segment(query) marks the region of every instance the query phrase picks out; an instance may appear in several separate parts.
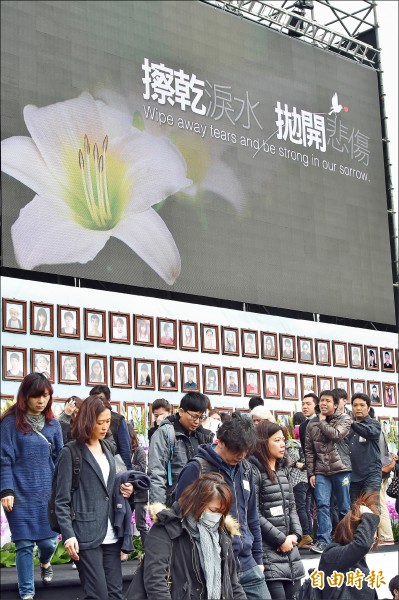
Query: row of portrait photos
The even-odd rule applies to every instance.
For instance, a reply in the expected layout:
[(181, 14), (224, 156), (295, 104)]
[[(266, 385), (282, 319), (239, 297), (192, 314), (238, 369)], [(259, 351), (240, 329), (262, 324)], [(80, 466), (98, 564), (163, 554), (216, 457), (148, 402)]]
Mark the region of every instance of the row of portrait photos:
[[(270, 398), (296, 400), (309, 393), (317, 393), (337, 387), (345, 389), (349, 395), (360, 392), (369, 394), (374, 405), (397, 406), (397, 395), (396, 384), (392, 382), (366, 381), (362, 379), (353, 379), (296, 373), (205, 365), (197, 364), (176, 362), (134, 358), (134, 387), (139, 390), (180, 391), (201, 391), (206, 394), (221, 394), (235, 396), (251, 396), (262, 395), (261, 379), (263, 386), (263, 397)], [(27, 349), (3, 346), (3, 380), (21, 381), (27, 373)], [(57, 351), (58, 383), (62, 384), (81, 385), (81, 353)], [(109, 360), (110, 387), (123, 388), (133, 388), (133, 363), (131, 357), (111, 356)], [(101, 384), (108, 385), (108, 355), (85, 354), (85, 384), (89, 386)], [(55, 382), (56, 361), (54, 350), (31, 349), (30, 365), (31, 371), (45, 374), (51, 382)]]
[[(397, 349), (337, 341), (296, 336), (294, 335), (215, 325), (157, 317), (157, 346), (161, 348), (178, 349), (188, 351), (200, 351), (206, 353), (221, 353), (228, 355), (267, 359), (318, 365), (391, 372), (399, 372), (399, 354)], [(3, 298), (3, 315), (2, 324), (3, 330), (15, 333), (27, 333), (27, 301)], [(30, 302), (30, 334), (54, 337), (54, 305), (40, 302)], [(57, 336), (79, 340), (81, 336), (81, 308), (67, 305), (57, 305)], [(107, 338), (107, 316), (104, 310), (83, 308), (84, 328), (84, 339), (99, 342), (105, 342)], [(131, 344), (131, 315), (127, 313), (108, 311), (108, 320), (109, 342), (124, 344)], [(144, 346), (154, 346), (155, 317), (134, 314), (132, 321), (133, 344)]]

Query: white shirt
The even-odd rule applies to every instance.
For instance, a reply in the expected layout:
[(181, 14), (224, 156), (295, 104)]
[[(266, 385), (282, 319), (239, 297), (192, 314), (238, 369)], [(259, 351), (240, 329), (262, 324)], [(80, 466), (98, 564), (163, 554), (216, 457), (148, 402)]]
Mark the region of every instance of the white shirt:
[[(107, 485), (108, 480), (110, 471), (110, 466), (106, 456), (103, 452), (101, 455), (93, 455), (93, 456), (99, 465), (102, 473), (105, 484)], [(109, 518), (108, 519), (108, 525), (106, 534), (102, 544), (112, 544), (117, 543), (118, 539), (115, 534), (113, 527)]]

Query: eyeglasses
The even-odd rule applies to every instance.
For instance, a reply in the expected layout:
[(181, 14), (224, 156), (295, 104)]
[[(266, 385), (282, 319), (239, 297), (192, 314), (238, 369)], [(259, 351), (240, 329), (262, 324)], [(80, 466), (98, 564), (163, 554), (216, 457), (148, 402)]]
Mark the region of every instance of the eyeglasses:
[(195, 415), (191, 413), (188, 411), (183, 411), (186, 412), (188, 414), (193, 421), (197, 421), (201, 422), (205, 421), (207, 417), (206, 414), (200, 415), (202, 416)]

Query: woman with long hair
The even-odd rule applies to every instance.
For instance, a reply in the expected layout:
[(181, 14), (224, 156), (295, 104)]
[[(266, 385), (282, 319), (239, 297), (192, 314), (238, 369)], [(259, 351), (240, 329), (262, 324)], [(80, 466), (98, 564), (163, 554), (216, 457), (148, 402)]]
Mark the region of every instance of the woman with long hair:
[[(55, 509), (66, 551), (71, 558), (76, 562), (81, 582), (87, 598), (104, 599), (122, 599), (122, 577), (120, 557), (122, 539), (117, 537), (113, 528), (114, 516), (114, 504), (112, 500), (115, 484), (116, 471), (114, 458), (104, 441), (111, 423), (111, 411), (104, 404), (99, 396), (93, 395), (84, 400), (71, 428), (71, 434), (76, 441), (81, 452), (81, 463), (79, 487), (71, 494), (73, 469), (71, 452), (67, 446), (63, 448), (60, 454), (57, 480)], [(133, 490), (132, 483), (121, 484), (119, 491), (124, 498), (129, 498)]]
[(101, 383), (104, 382), (103, 368), (102, 364), (99, 360), (95, 360), (91, 365), (90, 374), (89, 378), (91, 383), (92, 382), (97, 382)]
[(49, 330), (47, 321), (48, 321), (47, 313), (45, 309), (41, 307), (41, 308), (38, 309), (36, 317), (36, 321), (35, 330), (38, 331), (47, 331)]
[[(377, 532), (379, 521), (379, 494), (375, 492), (369, 492), (359, 496), (348, 512), (338, 524), (333, 535), (333, 541), (324, 551), (321, 557), (318, 569), (324, 572), (325, 578), (325, 587), (320, 593), (321, 600), (331, 600), (341, 598), (348, 600), (361, 598), (363, 600), (374, 600), (378, 598), (376, 590), (370, 587), (365, 579), (370, 572), (366, 562), (366, 555), (378, 545)], [(362, 590), (352, 586), (346, 586), (346, 574), (350, 571), (355, 572), (358, 568), (364, 575), (362, 582)], [(345, 576), (341, 588), (329, 587), (328, 580), (334, 571), (340, 572)]]
[(16, 403), (9, 407), (1, 417), (1, 502), (10, 527), (13, 541), (16, 547), (16, 563), (19, 593), (22, 600), (32, 600), (35, 592), (34, 583), (33, 556), (34, 545), (38, 547), (42, 581), (46, 584), (51, 582), (53, 573), (50, 561), (57, 544), (57, 534), (50, 528), (47, 515), (47, 501), (50, 496), (54, 466), (63, 445), (61, 429), (52, 412), (52, 402), (53, 388), (48, 379), (41, 373), (31, 373), (24, 378), (19, 387)]
[(256, 434), (256, 446), (253, 455), (249, 459), (253, 467), (262, 538), (264, 573), (268, 589), (273, 600), (290, 600), (294, 598), (300, 587), (300, 581), (304, 574), (304, 569), (297, 546), (302, 536), (302, 532), (295, 506), (294, 494), (288, 479), (287, 470), (288, 460), (286, 456), (285, 440), (281, 425), (264, 420), (255, 426)]

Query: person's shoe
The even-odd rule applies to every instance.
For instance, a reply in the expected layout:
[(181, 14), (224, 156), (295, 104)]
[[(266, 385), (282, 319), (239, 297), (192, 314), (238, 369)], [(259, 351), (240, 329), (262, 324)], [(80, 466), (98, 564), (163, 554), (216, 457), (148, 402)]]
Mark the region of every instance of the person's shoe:
[(26, 595), (22, 597), (21, 600), (34, 600), (34, 596), (32, 595)]
[(313, 540), (311, 536), (309, 535), (304, 535), (301, 540), (298, 544), (298, 548), (311, 548), (309, 547), (313, 544)]
[(378, 544), (380, 546), (389, 545), (393, 545), (395, 543), (394, 540), (386, 540), (388, 541), (383, 541)]
[(311, 546), (310, 550), (316, 553), (322, 554), (327, 545), (326, 543), (321, 542), (317, 542)]
[(47, 566), (49, 567), (45, 567), (41, 566), (41, 578), (43, 583), (47, 585), (47, 584), (51, 583), (51, 582), (53, 578), (53, 570), (51, 565)]
[(72, 569), (77, 569), (77, 566), (75, 562), (72, 562)]

